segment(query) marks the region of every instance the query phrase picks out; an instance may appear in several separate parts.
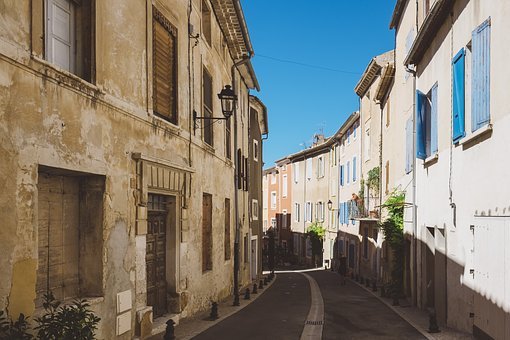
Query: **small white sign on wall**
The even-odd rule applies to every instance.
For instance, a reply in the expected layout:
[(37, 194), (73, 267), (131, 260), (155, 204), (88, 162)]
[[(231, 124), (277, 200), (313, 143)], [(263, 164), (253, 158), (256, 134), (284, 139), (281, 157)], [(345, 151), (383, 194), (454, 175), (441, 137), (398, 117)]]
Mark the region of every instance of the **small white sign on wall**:
[(117, 336), (118, 336), (125, 333), (131, 329), (131, 312), (127, 312), (116, 317), (116, 324)]
[(119, 314), (131, 309), (132, 307), (132, 299), (131, 290), (126, 290), (128, 291), (121, 292), (117, 294), (117, 314)]

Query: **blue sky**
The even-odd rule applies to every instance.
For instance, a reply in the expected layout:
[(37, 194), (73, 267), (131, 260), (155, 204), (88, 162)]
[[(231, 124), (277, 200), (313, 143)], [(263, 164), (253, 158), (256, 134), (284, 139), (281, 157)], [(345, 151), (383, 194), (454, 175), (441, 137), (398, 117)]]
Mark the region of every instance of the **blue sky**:
[(314, 134), (322, 132), (327, 136), (333, 135), (351, 112), (358, 110), (358, 97), (354, 92), (354, 88), (362, 73), (372, 57), (392, 49), (394, 45), (394, 32), (388, 29), (395, 0), (363, 0), (359, 1), (339, 0), (241, 0), (255, 54), (252, 60), (262, 91), (256, 94), (268, 107), (269, 139), (264, 142), (264, 168), (272, 166), (276, 160), (310, 146)]

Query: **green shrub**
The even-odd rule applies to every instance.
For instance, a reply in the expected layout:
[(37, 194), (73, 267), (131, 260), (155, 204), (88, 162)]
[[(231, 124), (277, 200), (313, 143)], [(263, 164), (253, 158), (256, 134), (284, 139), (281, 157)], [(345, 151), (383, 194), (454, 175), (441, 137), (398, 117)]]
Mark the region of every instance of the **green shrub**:
[(25, 317), (23, 313), (19, 314), (18, 320), (14, 321), (10, 320), (4, 312), (0, 310), (0, 340), (28, 340), (33, 339), (32, 335), (28, 333), (28, 317)]

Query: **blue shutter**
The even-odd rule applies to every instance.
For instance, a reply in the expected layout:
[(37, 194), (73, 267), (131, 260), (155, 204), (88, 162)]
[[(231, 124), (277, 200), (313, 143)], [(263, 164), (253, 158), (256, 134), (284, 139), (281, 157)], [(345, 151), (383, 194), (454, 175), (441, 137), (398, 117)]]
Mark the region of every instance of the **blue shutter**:
[(406, 164), (405, 173), (408, 174), (412, 171), (413, 167), (413, 162), (414, 158), (413, 151), (413, 123), (412, 118), (409, 118), (406, 123)]
[(353, 157), (353, 182), (356, 181), (356, 157)]
[(342, 164), (340, 167), (340, 185), (343, 186), (344, 184), (344, 167)]
[(472, 33), (472, 86), (471, 90), (472, 102), (472, 131), (475, 131), (489, 122), (490, 114), (490, 23), (490, 17), (476, 29)]
[(346, 165), (346, 174), (347, 178), (346, 181), (348, 185), (350, 182), (350, 162), (348, 161)]
[(425, 119), (426, 111), (426, 103), (427, 99), (425, 95), (421, 91), (417, 90), (416, 93), (416, 112), (415, 116), (416, 124), (416, 157), (420, 159), (426, 159), (426, 144), (425, 140), (426, 136), (426, 123)]
[(343, 224), (344, 224), (344, 204), (342, 203), (340, 203), (340, 223)]
[(438, 108), (437, 110), (438, 104), (438, 87), (437, 82), (432, 88), (430, 97), (431, 102), (430, 117), (430, 153), (428, 153), (428, 157), (438, 152)]
[(453, 122), (453, 127), (452, 136), (453, 142), (457, 142), (461, 138), (465, 136), (465, 50), (463, 47), (452, 60), (453, 94), (452, 116)]
[(349, 202), (345, 202), (344, 205), (345, 203), (344, 213), (345, 215), (344, 220), (345, 218), (345, 223), (348, 224), (349, 222)]

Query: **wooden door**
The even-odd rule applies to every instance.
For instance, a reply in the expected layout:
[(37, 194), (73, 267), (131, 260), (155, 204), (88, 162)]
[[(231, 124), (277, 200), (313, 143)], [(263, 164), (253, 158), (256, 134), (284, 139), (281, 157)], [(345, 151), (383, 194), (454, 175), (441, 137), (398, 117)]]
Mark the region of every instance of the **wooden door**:
[(165, 196), (159, 195), (154, 195), (150, 194), (148, 205), (148, 230), (146, 240), (146, 257), (147, 279), (147, 305), (153, 307), (153, 314), (155, 318), (167, 313), (166, 291), (167, 289), (166, 276), (166, 222), (168, 213), (166, 209), (166, 201)]

